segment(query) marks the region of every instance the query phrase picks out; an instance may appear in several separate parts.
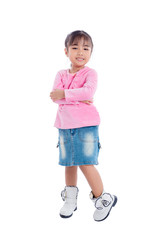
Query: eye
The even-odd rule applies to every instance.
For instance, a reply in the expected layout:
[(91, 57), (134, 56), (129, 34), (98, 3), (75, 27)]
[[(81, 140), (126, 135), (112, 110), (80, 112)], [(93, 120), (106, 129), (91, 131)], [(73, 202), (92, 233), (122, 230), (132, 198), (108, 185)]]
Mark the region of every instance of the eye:
[(74, 49), (78, 49), (75, 47), (71, 48)]
[(84, 50), (88, 51), (89, 49), (88, 48), (84, 48)]

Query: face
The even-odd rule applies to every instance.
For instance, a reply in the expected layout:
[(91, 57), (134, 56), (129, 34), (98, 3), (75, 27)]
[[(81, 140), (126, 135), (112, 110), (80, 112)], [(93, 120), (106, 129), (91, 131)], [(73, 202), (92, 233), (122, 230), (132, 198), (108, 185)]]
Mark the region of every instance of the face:
[(89, 61), (91, 54), (91, 45), (88, 41), (84, 41), (84, 39), (83, 38), (78, 41), (74, 41), (72, 45), (68, 47), (68, 49), (65, 48), (65, 53), (70, 60), (72, 64), (72, 69), (79, 69), (83, 68), (88, 61)]

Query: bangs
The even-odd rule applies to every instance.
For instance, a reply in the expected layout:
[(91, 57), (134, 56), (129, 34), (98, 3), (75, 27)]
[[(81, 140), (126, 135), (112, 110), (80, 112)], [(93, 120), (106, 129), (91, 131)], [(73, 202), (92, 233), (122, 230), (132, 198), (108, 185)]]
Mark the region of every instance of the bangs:
[(92, 47), (91, 41), (90, 40), (87, 36), (83, 35), (78, 35), (80, 36), (76, 36), (74, 37), (69, 41), (68, 46), (72, 46), (74, 44), (78, 44), (79, 41), (83, 40), (83, 43), (88, 43), (88, 45)]
[(88, 43), (88, 44), (91, 48), (92, 50), (93, 48), (93, 43), (91, 38), (86, 32), (82, 31), (75, 31), (68, 35), (65, 41), (65, 46), (68, 50), (69, 45), (70, 46), (74, 44), (72, 43), (77, 44), (78, 44), (79, 41), (82, 40), (87, 43)]

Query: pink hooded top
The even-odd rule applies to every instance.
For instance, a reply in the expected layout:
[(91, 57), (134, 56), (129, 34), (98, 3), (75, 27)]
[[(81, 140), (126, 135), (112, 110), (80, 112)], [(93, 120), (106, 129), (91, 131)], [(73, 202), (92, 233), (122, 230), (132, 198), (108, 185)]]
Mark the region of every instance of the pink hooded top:
[(98, 112), (92, 102), (90, 105), (80, 102), (86, 100), (91, 100), (95, 93), (97, 86), (97, 74), (95, 70), (88, 67), (84, 67), (84, 68), (80, 70), (74, 75), (68, 72), (70, 70), (62, 70), (57, 73), (52, 91), (56, 89), (64, 89), (65, 93), (65, 98), (60, 100), (54, 101), (59, 105), (55, 122), (54, 127), (62, 129), (67, 129), (78, 128), (82, 127), (100, 125), (100, 117)]

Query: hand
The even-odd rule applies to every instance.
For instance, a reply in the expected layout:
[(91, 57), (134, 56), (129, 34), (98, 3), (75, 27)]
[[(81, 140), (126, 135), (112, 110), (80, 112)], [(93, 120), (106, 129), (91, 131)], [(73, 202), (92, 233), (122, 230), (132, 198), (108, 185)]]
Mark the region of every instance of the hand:
[(93, 98), (90, 100), (79, 101), (85, 103), (89, 105), (92, 103), (93, 103)]
[(65, 98), (65, 94), (64, 90), (60, 89), (55, 89), (54, 91), (50, 93), (50, 98), (54, 101), (55, 101)]

